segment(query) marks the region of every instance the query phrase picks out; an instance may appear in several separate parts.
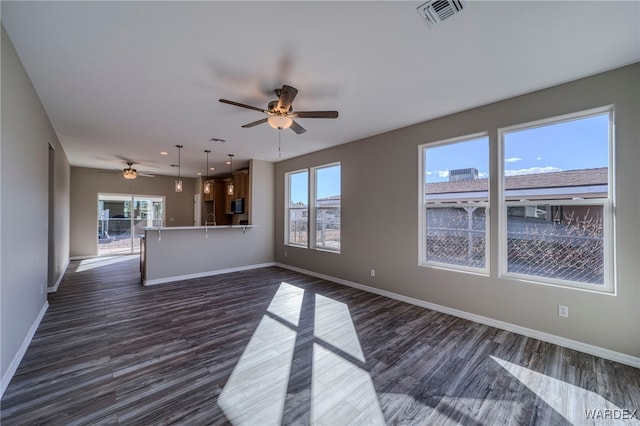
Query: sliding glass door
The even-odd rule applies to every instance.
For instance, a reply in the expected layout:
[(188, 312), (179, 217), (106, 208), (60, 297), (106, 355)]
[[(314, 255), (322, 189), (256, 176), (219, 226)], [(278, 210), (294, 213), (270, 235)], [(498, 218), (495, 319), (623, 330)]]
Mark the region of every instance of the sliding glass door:
[(153, 196), (108, 194), (99, 194), (98, 201), (98, 255), (128, 254), (140, 252), (140, 239), (144, 234), (144, 228), (163, 226), (164, 222), (164, 197)]

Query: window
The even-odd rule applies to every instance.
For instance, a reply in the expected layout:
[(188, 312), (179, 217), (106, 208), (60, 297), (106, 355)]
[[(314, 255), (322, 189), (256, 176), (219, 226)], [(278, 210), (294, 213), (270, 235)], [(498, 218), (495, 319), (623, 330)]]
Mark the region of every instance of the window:
[(308, 239), (308, 181), (308, 170), (287, 173), (288, 192), (287, 211), (287, 219), (288, 223), (286, 244), (297, 245), (307, 247)]
[(613, 291), (612, 263), (613, 201), (611, 180), (612, 110), (608, 108), (507, 128), (500, 131), (502, 149), (501, 172), (503, 178), (501, 182), (501, 270), (502, 275), (544, 283), (606, 291)]
[(422, 184), (421, 241), (420, 263), (424, 265), (443, 266), (479, 272), (488, 272), (488, 244), (489, 160), (489, 146), (487, 134), (459, 138), (421, 146), (422, 154), (421, 180)]
[[(285, 228), (285, 244), (339, 252), (341, 239), (341, 165), (337, 163), (286, 173), (287, 197), (287, 212)], [(309, 205), (309, 199), (313, 200), (313, 204)], [(316, 230), (311, 234), (309, 230)]]
[(315, 240), (315, 247), (329, 250), (340, 251), (340, 234), (341, 200), (340, 175), (341, 173), (340, 164), (331, 165), (315, 168), (315, 227), (316, 231)]

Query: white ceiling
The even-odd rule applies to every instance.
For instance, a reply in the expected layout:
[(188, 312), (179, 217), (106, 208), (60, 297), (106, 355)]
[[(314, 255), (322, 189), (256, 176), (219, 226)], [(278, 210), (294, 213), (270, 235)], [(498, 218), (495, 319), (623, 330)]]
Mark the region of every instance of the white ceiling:
[[(420, 1), (182, 2), (1, 2), (1, 19), (35, 87), (72, 165), (111, 169), (124, 167), (124, 158), (139, 162), (138, 170), (171, 175), (177, 171), (169, 165), (177, 162), (177, 144), (182, 144), (182, 175), (192, 176), (205, 170), (205, 149), (211, 149), (211, 164), (227, 172), (226, 155), (232, 152), (237, 160), (258, 159), (276, 161), (340, 144), (640, 61), (640, 2), (578, 1), (467, 1), (464, 12), (429, 30), (416, 11)], [(265, 124), (245, 130), (239, 126), (265, 117), (262, 113), (219, 103), (221, 97), (264, 108), (276, 96), (271, 92), (285, 83), (299, 89), (294, 110), (339, 110), (339, 119), (297, 119), (309, 131), (299, 136), (289, 130), (282, 131), (282, 155), (278, 156), (278, 132)], [(208, 142), (211, 137), (226, 139), (226, 144)]]

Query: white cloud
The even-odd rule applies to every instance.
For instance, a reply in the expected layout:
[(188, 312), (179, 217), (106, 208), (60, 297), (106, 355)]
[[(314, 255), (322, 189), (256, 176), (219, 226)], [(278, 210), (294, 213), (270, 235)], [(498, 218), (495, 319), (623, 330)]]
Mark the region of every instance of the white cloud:
[(503, 161), (505, 161), (505, 163), (510, 163), (515, 162), (522, 161), (522, 158), (516, 157), (510, 157), (512, 158), (507, 158)]
[(553, 172), (562, 171), (562, 169), (556, 167), (550, 166), (546, 166), (542, 167), (532, 167), (525, 169), (509, 170), (505, 170), (505, 176), (515, 176), (520, 175), (535, 174)]
[(478, 178), (483, 179), (488, 178), (488, 173), (484, 172), (479, 172), (478, 174)]
[(441, 178), (447, 178), (449, 175), (449, 171), (447, 170), (442, 170), (428, 171), (427, 169), (426, 174), (427, 176), (436, 175)]
[(542, 160), (542, 157), (538, 156), (537, 158), (536, 156), (536, 160)]

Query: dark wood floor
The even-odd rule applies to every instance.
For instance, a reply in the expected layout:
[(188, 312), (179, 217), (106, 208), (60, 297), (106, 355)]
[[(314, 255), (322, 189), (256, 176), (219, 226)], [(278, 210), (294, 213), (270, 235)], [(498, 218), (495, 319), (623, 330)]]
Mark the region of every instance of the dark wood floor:
[(71, 263), (57, 293), (49, 295), (50, 306), (20, 366), (1, 401), (2, 425), (65, 424), (328, 424), (494, 425), (505, 424), (606, 424), (610, 421), (589, 422), (587, 414), (603, 417), (609, 412), (629, 416), (640, 407), (640, 370), (535, 340), (275, 267), (148, 287), (140, 286), (137, 258), (124, 257)]

